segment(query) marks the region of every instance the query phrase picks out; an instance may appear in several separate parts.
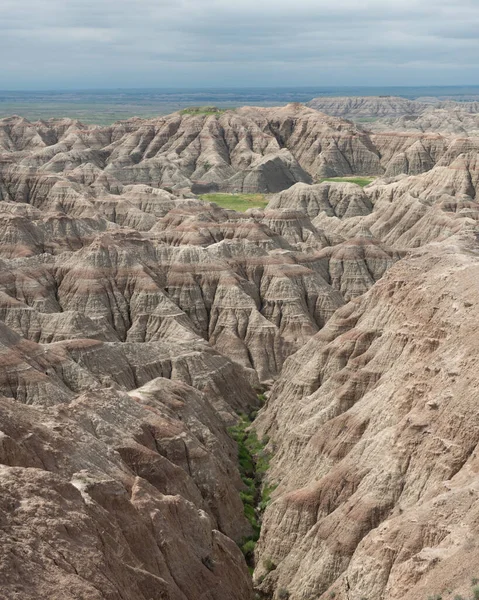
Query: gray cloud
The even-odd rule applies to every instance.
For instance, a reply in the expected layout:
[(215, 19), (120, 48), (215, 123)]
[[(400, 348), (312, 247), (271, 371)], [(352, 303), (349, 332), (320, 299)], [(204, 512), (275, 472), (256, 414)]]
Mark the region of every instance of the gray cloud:
[(475, 0), (431, 0), (364, 0), (361, 4), (356, 0), (238, 0), (234, 4), (225, 0), (81, 0), (0, 0), (0, 86), (4, 89), (67, 87), (203, 86), (214, 85), (383, 85), (479, 83), (479, 37), (476, 33), (479, 22), (479, 3)]

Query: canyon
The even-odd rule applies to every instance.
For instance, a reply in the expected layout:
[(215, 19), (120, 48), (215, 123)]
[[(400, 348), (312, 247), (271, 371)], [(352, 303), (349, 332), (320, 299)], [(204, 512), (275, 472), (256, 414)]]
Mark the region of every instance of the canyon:
[[(478, 107), (471, 103), (336, 98), (272, 108), (200, 109), (149, 119), (134, 118), (101, 127), (61, 118), (32, 122), (16, 115), (0, 121), (0, 598), (7, 600), (288, 600), (417, 600), (470, 594), (479, 556), (479, 435), (475, 394), (478, 389), (479, 175)], [(264, 194), (268, 204), (238, 213), (200, 196), (217, 193)], [(247, 477), (244, 469), (246, 432), (255, 438), (249, 447)], [(250, 484), (255, 486), (254, 507), (243, 504)], [(368, 186), (357, 185), (354, 177), (370, 177)], [(241, 549), (248, 543), (247, 563)]]

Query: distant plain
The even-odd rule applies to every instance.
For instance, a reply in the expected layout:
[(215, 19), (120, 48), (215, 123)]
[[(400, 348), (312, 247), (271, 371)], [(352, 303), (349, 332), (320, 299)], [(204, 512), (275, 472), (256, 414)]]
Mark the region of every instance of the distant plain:
[(431, 97), (463, 101), (479, 99), (479, 86), (413, 87), (317, 87), (251, 88), (194, 89), (141, 89), (42, 91), (0, 91), (0, 118), (16, 115), (22, 116), (32, 121), (43, 119), (67, 117), (80, 120), (86, 124), (108, 125), (116, 121), (133, 117), (150, 118), (197, 106), (214, 106), (224, 109), (247, 105), (262, 106), (278, 106), (293, 102), (305, 103), (313, 98), (321, 96), (369, 96), (386, 95), (401, 96), (409, 99)]

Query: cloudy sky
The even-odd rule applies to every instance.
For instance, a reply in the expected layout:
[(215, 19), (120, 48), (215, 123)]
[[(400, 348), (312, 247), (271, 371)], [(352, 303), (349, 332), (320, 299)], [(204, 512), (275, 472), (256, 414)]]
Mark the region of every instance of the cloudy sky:
[(0, 0), (0, 89), (33, 89), (137, 87), (383, 85), (434, 85), (479, 84), (479, 0), (235, 0), (12, 0)]

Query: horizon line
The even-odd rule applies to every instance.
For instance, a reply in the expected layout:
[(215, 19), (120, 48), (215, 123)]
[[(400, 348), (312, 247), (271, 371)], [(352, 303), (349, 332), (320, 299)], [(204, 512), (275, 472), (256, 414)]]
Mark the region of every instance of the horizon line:
[(216, 90), (273, 90), (324, 89), (332, 88), (336, 90), (341, 89), (382, 89), (447, 88), (479, 88), (479, 84), (449, 84), (417, 85), (387, 85), (376, 84), (372, 85), (319, 85), (267, 86), (246, 85), (242, 86), (185, 86), (151, 87), (100, 87), (56, 88), (52, 87), (46, 88), (12, 89), (0, 88), (0, 93), (56, 92), (62, 92), (115, 91), (154, 91), (193, 90), (203, 90), (207, 91)]

